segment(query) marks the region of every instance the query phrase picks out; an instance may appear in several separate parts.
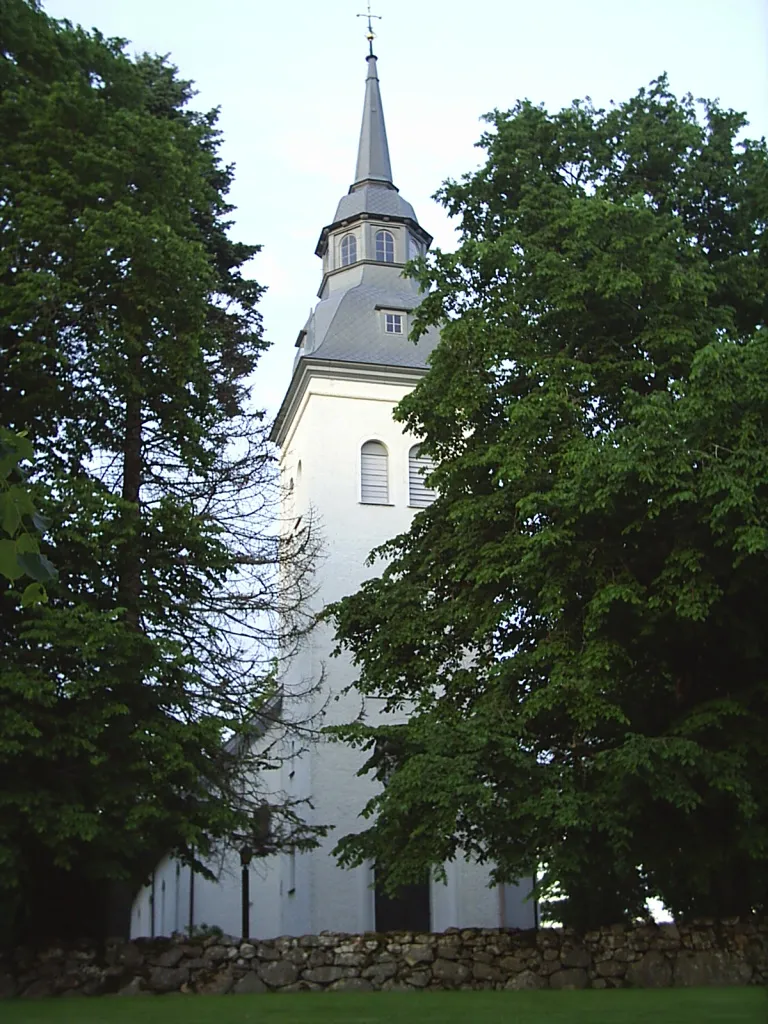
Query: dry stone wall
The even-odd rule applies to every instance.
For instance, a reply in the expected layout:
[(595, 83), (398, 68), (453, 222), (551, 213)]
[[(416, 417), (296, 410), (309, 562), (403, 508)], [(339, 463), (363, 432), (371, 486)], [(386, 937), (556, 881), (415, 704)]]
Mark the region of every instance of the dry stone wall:
[(182, 938), (109, 942), (103, 950), (54, 947), (39, 951), (20, 949), (0, 960), (0, 997), (42, 997), (68, 995), (195, 993), (255, 993), (309, 991), (419, 989), (563, 989), (768, 984), (768, 921), (733, 919), (725, 922), (701, 921), (688, 925), (616, 926), (580, 935), (566, 929), (517, 930), (451, 929), (439, 934), (400, 933), (351, 935), (330, 933), (247, 942), (224, 936), (186, 940)]

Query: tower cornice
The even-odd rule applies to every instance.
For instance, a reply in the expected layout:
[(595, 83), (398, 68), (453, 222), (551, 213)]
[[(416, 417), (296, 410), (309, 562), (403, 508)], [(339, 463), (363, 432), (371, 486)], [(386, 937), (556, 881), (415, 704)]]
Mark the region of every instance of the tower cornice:
[(317, 378), (373, 383), (401, 385), (413, 388), (426, 373), (426, 368), (422, 368), (316, 359), (305, 357), (301, 361), (276, 417), (270, 433), (270, 441), (282, 446), (286, 439), (290, 426), (296, 420), (296, 414), (311, 381)]

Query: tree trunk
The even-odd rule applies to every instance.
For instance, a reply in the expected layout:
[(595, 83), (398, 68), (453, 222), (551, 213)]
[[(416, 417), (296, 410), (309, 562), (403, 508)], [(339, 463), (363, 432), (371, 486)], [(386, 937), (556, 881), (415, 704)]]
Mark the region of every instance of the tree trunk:
[[(134, 507), (125, 513), (129, 539), (124, 542), (119, 587), (119, 601), (126, 610), (126, 622), (135, 629), (139, 630), (139, 613), (141, 593), (141, 545), (140, 494), (142, 470), (142, 420), (141, 397), (132, 395), (126, 402), (125, 432), (123, 452), (123, 480), (122, 497)], [(138, 380), (141, 370), (141, 358), (139, 354), (132, 365), (134, 380)]]

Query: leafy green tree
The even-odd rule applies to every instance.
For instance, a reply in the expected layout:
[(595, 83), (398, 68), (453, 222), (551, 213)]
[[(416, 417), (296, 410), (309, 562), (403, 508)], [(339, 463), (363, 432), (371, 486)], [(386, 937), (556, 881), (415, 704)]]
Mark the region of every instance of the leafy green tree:
[[(274, 469), (261, 414), (249, 409), (248, 381), (265, 346), (257, 304), (263, 289), (244, 272), (258, 248), (231, 240), (226, 197), (234, 171), (220, 162), (216, 114), (190, 111), (191, 88), (163, 58), (127, 58), (123, 43), (47, 18), (35, 3), (0, 1), (0, 425), (37, 439), (29, 485), (39, 487), (41, 510), (49, 513), (51, 558), (60, 576), (48, 585), (49, 602), (25, 609), (10, 590), (0, 604), (0, 888), (16, 908), (16, 931), (30, 935), (113, 931), (126, 925), (105, 917), (106, 895), (115, 882), (134, 887), (166, 851), (194, 861), (228, 838), (245, 843), (262, 819), (263, 770), (276, 765), (280, 737), (250, 743), (254, 719), (274, 716), (276, 697), (272, 663), (276, 648), (286, 653), (305, 627), (301, 602), (311, 566), (311, 544), (305, 535), (282, 545), (287, 571), (278, 575)], [(318, 830), (304, 826), (294, 802), (271, 809), (275, 835), (291, 846), (312, 845)]]
[(0, 428), (0, 575), (11, 583), (28, 576), (33, 581), (26, 584), (21, 599), (22, 606), (26, 607), (48, 599), (43, 583), (56, 577), (56, 572), (51, 562), (40, 552), (39, 535), (44, 533), (49, 525), (37, 511), (21, 467), (22, 462), (33, 458), (34, 452), (33, 446), (25, 436)]
[(390, 733), (358, 721), (338, 730), (337, 736), (369, 750), (368, 771), (387, 776), (387, 786), (365, 809), (373, 824), (336, 847), (343, 863), (386, 860), (391, 885), (407, 882), (461, 850), (496, 866), (497, 880), (523, 879), (544, 862), (543, 894), (560, 887), (560, 918), (584, 928), (637, 915), (647, 895), (656, 893), (678, 915), (739, 913), (768, 906), (768, 561), (768, 158), (764, 141), (738, 141), (746, 119), (713, 103), (673, 96), (664, 77), (626, 102), (601, 111), (586, 100), (554, 114), (527, 102), (489, 116), (485, 167), (443, 187), (438, 197), (462, 229), (456, 253), (436, 252), (416, 268), (427, 294), (415, 330), (439, 324), (443, 335), (427, 376), (399, 406), (398, 415), (436, 462), (431, 481), (440, 494), (407, 533), (380, 549), (390, 567), (333, 608), (340, 647), (351, 651), (360, 669), (359, 690), (412, 709), (407, 725)]

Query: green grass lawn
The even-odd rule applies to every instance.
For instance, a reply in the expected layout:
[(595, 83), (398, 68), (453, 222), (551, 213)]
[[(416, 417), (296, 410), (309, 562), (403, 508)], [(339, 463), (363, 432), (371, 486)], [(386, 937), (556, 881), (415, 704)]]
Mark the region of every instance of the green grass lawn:
[(565, 992), (502, 992), (334, 993), (239, 996), (189, 996), (77, 998), (0, 1002), (0, 1021), (5, 1024), (122, 1024), (127, 1021), (139, 1024), (332, 1024), (487, 1024), (504, 1021), (513, 1024), (729, 1024), (768, 1024), (768, 992), (759, 987), (659, 990), (621, 990)]

